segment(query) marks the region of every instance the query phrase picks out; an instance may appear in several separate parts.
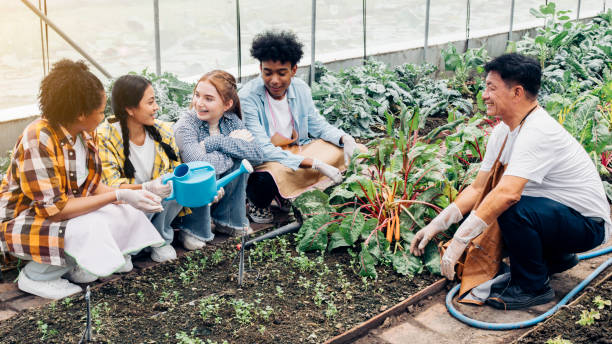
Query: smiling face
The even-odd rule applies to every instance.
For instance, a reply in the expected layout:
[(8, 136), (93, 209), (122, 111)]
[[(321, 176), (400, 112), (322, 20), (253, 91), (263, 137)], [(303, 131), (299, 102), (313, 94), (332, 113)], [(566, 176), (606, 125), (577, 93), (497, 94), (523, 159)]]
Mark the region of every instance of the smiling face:
[(511, 113), (514, 103), (516, 92), (515, 88), (518, 86), (509, 87), (503, 80), (498, 72), (494, 71), (490, 71), (487, 75), (486, 80), (486, 87), (482, 95), (482, 99), (487, 107), (487, 115), (499, 117), (503, 119), (505, 115)]
[(215, 87), (208, 81), (200, 81), (195, 88), (192, 101), (192, 105), (196, 112), (199, 119), (210, 123), (217, 123), (222, 116), (224, 112), (233, 106), (233, 101), (230, 99), (225, 103)]
[(152, 86), (148, 85), (144, 92), (142, 97), (137, 107), (133, 108), (127, 108), (126, 110), (129, 116), (129, 120), (130, 120), (142, 125), (150, 126), (154, 125), (155, 116), (159, 108), (158, 104), (156, 103), (154, 90)]
[(287, 90), (290, 85), (292, 76), (295, 76), (297, 69), (297, 65), (291, 66), (290, 62), (281, 63), (280, 61), (264, 61), (260, 63), (260, 69), (263, 81), (266, 88), (272, 97), (278, 100), (283, 99)]

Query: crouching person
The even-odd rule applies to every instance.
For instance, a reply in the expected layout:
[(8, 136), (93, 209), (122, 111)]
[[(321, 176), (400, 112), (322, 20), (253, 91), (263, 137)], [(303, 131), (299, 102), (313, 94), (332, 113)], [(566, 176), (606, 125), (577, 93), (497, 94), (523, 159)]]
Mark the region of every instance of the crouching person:
[(27, 126), (15, 145), (10, 166), (0, 188), (0, 246), (3, 251), (29, 261), (19, 274), (18, 287), (23, 291), (46, 298), (57, 299), (82, 291), (80, 287), (62, 278), (65, 274), (70, 281), (78, 283), (89, 283), (100, 277), (119, 271), (129, 271), (132, 267), (125, 255), (151, 245), (161, 245), (164, 241), (144, 214), (140, 211), (157, 212), (162, 210), (159, 197), (145, 190), (113, 189), (101, 183), (101, 164), (92, 133), (103, 119), (106, 99), (102, 83), (88, 69), (84, 63), (62, 60), (55, 64), (52, 71), (42, 80), (39, 97), (42, 117)]
[[(156, 119), (155, 116), (159, 108), (155, 100), (155, 93), (150, 81), (139, 75), (125, 75), (118, 78), (113, 85), (111, 100), (114, 117), (103, 123), (97, 130), (99, 151), (103, 166), (102, 179), (107, 185), (123, 189), (148, 190), (163, 199), (171, 194), (171, 183), (162, 184), (161, 176), (172, 171), (180, 164), (178, 148), (174, 140), (171, 124)], [(152, 247), (151, 259), (160, 262), (176, 259), (176, 252), (170, 244), (175, 236), (171, 224), (183, 207), (173, 200), (169, 201), (163, 200), (162, 204), (164, 211), (146, 214), (165, 241), (165, 245), (158, 247)], [(188, 234), (184, 231), (180, 231), (179, 238), (187, 249), (196, 249), (190, 243)]]

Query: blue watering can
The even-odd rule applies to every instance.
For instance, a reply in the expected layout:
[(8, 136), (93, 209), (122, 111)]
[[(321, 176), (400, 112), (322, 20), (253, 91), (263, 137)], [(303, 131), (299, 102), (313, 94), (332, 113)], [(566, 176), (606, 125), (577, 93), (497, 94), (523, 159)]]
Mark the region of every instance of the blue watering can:
[(176, 200), (179, 204), (189, 207), (199, 207), (204, 206), (212, 202), (217, 194), (218, 190), (243, 173), (252, 173), (253, 169), (250, 163), (245, 159), (242, 161), (239, 169), (232, 172), (217, 181), (214, 167), (209, 163), (202, 161), (196, 161), (188, 163), (184, 163), (177, 166), (172, 173), (168, 173), (162, 176), (162, 183), (165, 184), (171, 179), (173, 184), (171, 195), (164, 200)]

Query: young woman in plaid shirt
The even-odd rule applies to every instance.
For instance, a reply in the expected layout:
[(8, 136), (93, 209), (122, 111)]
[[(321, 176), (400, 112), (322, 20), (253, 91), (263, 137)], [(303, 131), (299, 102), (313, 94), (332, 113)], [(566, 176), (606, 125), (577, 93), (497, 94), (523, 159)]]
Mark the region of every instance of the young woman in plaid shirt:
[(62, 60), (55, 64), (52, 70), (42, 81), (39, 96), (42, 118), (28, 125), (14, 147), (11, 165), (0, 187), (0, 249), (30, 262), (19, 272), (18, 289), (46, 298), (58, 299), (81, 291), (80, 287), (61, 277), (66, 274), (72, 282), (87, 283), (117, 271), (129, 271), (132, 263), (124, 256), (151, 245), (162, 245), (164, 241), (141, 210), (148, 212), (158, 212), (162, 210), (159, 196), (144, 190), (115, 189), (101, 183), (101, 164), (92, 133), (103, 119), (106, 99), (102, 83), (88, 69), (84, 63)]
[[(179, 150), (176, 145), (170, 124), (156, 119), (155, 116), (159, 108), (155, 100), (155, 94), (151, 82), (142, 76), (134, 75), (125, 75), (118, 78), (113, 85), (111, 101), (113, 111), (115, 116), (98, 128), (98, 145), (103, 168), (103, 181), (112, 187), (149, 190), (163, 199), (171, 194), (171, 183), (161, 184), (161, 176), (172, 171), (179, 163)], [(176, 252), (170, 244), (175, 236), (171, 224), (183, 207), (174, 200), (162, 202), (163, 212), (147, 215), (167, 244), (160, 247), (152, 247), (151, 258), (158, 263), (176, 258)], [(179, 231), (179, 239), (187, 250), (201, 249), (205, 243), (196, 238), (202, 234), (202, 228), (188, 228)]]
[[(259, 165), (263, 157), (262, 149), (241, 121), (240, 101), (238, 97), (235, 78), (229, 73), (219, 70), (214, 70), (202, 76), (196, 85), (190, 110), (183, 114), (174, 127), (176, 141), (183, 161), (206, 161), (214, 166), (218, 178), (238, 168), (243, 158), (249, 160), (253, 166)], [(242, 174), (225, 186), (225, 196), (213, 207), (206, 206), (192, 209), (192, 214), (182, 217), (181, 226), (188, 228), (204, 228), (204, 232), (198, 238), (203, 241), (212, 240), (214, 236), (211, 230), (211, 217), (215, 224), (215, 231), (233, 235), (247, 234), (252, 232), (246, 214), (246, 182), (248, 175)]]

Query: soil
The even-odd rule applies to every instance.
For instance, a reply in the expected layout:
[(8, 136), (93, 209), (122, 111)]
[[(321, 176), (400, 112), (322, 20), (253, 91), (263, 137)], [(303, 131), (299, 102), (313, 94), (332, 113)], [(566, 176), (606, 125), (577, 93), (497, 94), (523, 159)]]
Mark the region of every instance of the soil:
[[(598, 309), (596, 305), (593, 301), (598, 295), (604, 300), (612, 300), (612, 278), (609, 277), (596, 287), (587, 287), (586, 292), (580, 298), (578, 303), (567, 307), (564, 307), (548, 320), (525, 337), (520, 339), (517, 343), (544, 343), (550, 340), (558, 337), (569, 341), (574, 344), (584, 343), (595, 344), (608, 344), (612, 343), (612, 305), (605, 305), (602, 309)], [(594, 323), (590, 325), (581, 325), (576, 322), (581, 319), (582, 312), (592, 310), (599, 312), (599, 319), (594, 319)], [(608, 273), (612, 270), (608, 269)]]
[[(437, 278), (426, 273), (412, 278), (399, 275), (387, 267), (378, 267), (378, 280), (363, 279), (355, 273), (356, 261), (351, 251), (339, 250), (323, 255), (316, 253), (300, 255), (294, 250), (293, 234), (263, 242), (244, 254), (247, 270), (242, 287), (237, 286), (238, 261), (234, 242), (229, 241), (217, 246), (209, 245), (204, 250), (191, 252), (178, 260), (158, 265), (97, 286), (91, 293), (93, 340), (97, 342), (164, 343), (191, 343), (189, 339), (199, 338), (208, 343), (221, 342), (241, 343), (320, 343), (360, 323), (403, 300), (434, 282)], [(82, 336), (86, 321), (86, 307), (84, 298), (82, 294), (61, 300), (39, 309), (29, 310), (0, 323), (0, 343), (77, 343)]]

